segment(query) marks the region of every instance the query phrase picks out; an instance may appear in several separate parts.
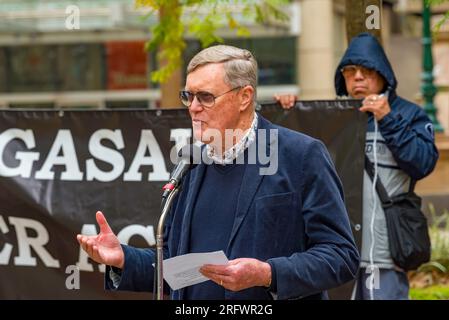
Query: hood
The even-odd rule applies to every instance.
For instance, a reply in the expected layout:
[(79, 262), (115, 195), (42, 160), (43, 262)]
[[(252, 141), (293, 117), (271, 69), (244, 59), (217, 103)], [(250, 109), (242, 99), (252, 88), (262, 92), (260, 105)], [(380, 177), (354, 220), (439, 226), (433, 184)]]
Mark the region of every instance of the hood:
[(361, 33), (352, 39), (335, 72), (335, 88), (337, 96), (343, 96), (348, 95), (344, 78), (341, 72), (341, 68), (347, 65), (359, 65), (376, 70), (386, 80), (391, 91), (395, 92), (397, 85), (397, 81), (390, 63), (381, 45), (375, 37), (368, 33)]

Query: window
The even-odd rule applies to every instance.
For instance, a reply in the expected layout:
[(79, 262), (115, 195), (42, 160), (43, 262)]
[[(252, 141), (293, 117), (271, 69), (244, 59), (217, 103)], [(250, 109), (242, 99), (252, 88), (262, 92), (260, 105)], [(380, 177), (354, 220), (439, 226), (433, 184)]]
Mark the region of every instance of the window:
[(71, 45), (49, 45), (9, 47), (2, 50), (0, 49), (0, 91), (15, 92), (41, 92), (102, 90), (105, 86), (104, 73), (104, 48), (102, 44), (73, 44)]
[(7, 77), (9, 84), (9, 91), (14, 92), (30, 92), (55, 91), (57, 88), (57, 78), (56, 74), (57, 62), (57, 53), (56, 46), (18, 46), (6, 48), (7, 73)]
[[(259, 74), (258, 85), (275, 85), (296, 84), (296, 37), (265, 37), (263, 38), (239, 39), (240, 38), (225, 39), (225, 44), (247, 49), (253, 53), (258, 63)], [(186, 63), (197, 53), (202, 49), (198, 41), (189, 41), (184, 56)]]
[(104, 63), (103, 59), (104, 51), (104, 47), (100, 44), (76, 44), (74, 45), (62, 45), (57, 47), (58, 59), (58, 89), (61, 91), (72, 91), (103, 90), (105, 86), (104, 73)]
[(108, 101), (106, 102), (106, 106), (107, 108), (116, 109), (116, 108), (123, 109), (127, 108), (136, 109), (148, 109), (149, 105), (148, 101), (143, 100), (141, 101)]
[(10, 108), (17, 109), (34, 109), (38, 108), (47, 109), (51, 109), (55, 107), (55, 105), (54, 104), (49, 102), (50, 103), (14, 103), (9, 105)]
[(7, 90), (7, 85), (6, 78), (7, 80), (6, 74), (7, 70), (7, 65), (5, 53), (5, 48), (1, 48), (0, 46), (0, 93), (2, 92), (6, 92)]

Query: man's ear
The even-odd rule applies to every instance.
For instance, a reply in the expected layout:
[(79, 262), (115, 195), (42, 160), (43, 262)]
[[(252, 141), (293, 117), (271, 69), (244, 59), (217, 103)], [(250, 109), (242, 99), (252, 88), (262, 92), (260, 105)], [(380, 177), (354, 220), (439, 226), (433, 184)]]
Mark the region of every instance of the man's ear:
[(253, 96), (254, 98), (254, 89), (252, 86), (248, 85), (241, 89), (240, 98), (240, 103), (241, 101), (240, 107), (240, 111), (243, 111), (252, 106), (254, 101)]

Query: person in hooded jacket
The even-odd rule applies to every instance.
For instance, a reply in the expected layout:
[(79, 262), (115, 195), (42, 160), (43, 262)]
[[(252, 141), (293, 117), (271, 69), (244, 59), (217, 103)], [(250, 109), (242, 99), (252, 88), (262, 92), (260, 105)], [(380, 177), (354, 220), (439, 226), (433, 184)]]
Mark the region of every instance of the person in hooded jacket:
[[(359, 111), (368, 113), (368, 122), (366, 138), (365, 152), (372, 163), (376, 162), (378, 175), (390, 197), (399, 194), (407, 192), (416, 181), (429, 175), (435, 167), (438, 157), (438, 152), (434, 142), (433, 124), (421, 107), (398, 96), (396, 90), (398, 83), (389, 61), (381, 45), (375, 37), (367, 33), (362, 33), (352, 39), (335, 72), (335, 88), (337, 96), (346, 96), (350, 98), (363, 99), (363, 104)], [(408, 299), (409, 285), (406, 273), (393, 263), (389, 248), (386, 222), (380, 199), (374, 190), (371, 180), (365, 170), (363, 190), (363, 218), (361, 260), (359, 274), (354, 291), (353, 298), (362, 300), (381, 299)], [(293, 107), (296, 99), (294, 95), (274, 96), (285, 109)]]

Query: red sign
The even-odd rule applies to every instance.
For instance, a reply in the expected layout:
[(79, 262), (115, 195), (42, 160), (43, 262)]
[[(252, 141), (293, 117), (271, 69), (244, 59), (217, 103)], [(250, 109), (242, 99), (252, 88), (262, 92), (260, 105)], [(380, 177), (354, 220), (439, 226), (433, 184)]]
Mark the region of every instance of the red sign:
[(147, 72), (148, 57), (148, 53), (144, 51), (144, 41), (124, 41), (122, 42), (110, 42), (106, 43), (107, 63), (107, 89), (111, 90), (122, 89), (143, 89), (148, 88), (149, 76)]

